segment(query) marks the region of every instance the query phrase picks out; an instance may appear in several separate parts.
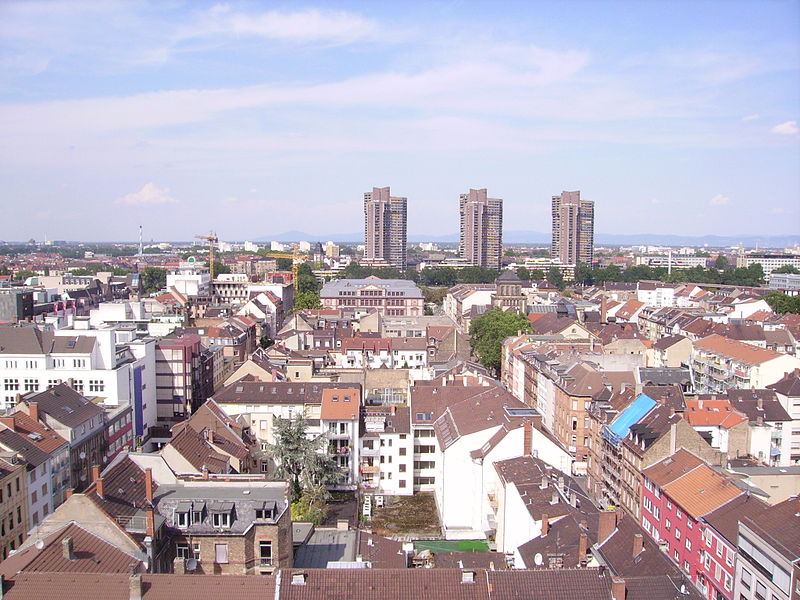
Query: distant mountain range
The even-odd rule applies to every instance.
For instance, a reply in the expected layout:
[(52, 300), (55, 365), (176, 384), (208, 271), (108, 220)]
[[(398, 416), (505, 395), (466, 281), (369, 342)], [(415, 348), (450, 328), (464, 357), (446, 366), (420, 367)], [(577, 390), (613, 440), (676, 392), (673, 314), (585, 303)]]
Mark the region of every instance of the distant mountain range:
[[(750, 234), (723, 236), (712, 235), (696, 236), (668, 234), (609, 234), (597, 233), (595, 241), (596, 245), (619, 245), (624, 246), (639, 245), (692, 246), (727, 247), (742, 244), (746, 247), (781, 248), (800, 244), (800, 235), (767, 235), (759, 236)], [(323, 241), (331, 240), (335, 242), (363, 243), (363, 232), (314, 234), (300, 231), (288, 231), (279, 234), (257, 238), (255, 241), (274, 241), (287, 242), (302, 241)], [(520, 230), (504, 231), (503, 240), (505, 244), (550, 244), (550, 233)], [(442, 235), (408, 235), (409, 243), (429, 242), (444, 243), (457, 243), (460, 237), (457, 233)]]

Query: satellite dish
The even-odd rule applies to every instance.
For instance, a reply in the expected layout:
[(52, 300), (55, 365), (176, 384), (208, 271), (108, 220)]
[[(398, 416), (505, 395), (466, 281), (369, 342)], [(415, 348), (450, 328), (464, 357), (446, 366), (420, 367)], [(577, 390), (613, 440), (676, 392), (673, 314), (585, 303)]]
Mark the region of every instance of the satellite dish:
[(535, 565), (540, 566), (543, 564), (543, 558), (541, 553), (537, 553), (534, 557), (534, 561)]
[(35, 542), (35, 547), (39, 550), (43, 549), (45, 545), (43, 540), (39, 539)]
[(83, 452), (80, 452), (79, 457), (82, 461), (83, 460), (86, 458), (86, 453), (82, 451)]
[(192, 571), (196, 570), (197, 566), (198, 566), (197, 561), (195, 558), (191, 558), (186, 561), (186, 568), (188, 571)]

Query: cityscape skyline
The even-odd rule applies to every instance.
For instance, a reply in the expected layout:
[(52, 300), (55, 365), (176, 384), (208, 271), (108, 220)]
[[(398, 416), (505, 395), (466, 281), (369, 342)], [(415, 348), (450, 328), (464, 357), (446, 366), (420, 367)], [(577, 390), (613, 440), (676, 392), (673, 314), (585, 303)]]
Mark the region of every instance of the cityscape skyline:
[[(799, 229), (798, 42), (798, 3), (584, 3), (576, 6), (509, 2), (453, 7), (448, 3), (298, 5), (293, 7), (203, 3), (4, 3), (0, 8), (0, 46), (6, 59), (0, 63), (0, 120), (5, 136), (0, 156), (5, 190), (0, 239), (130, 239), (130, 223), (143, 223), (153, 239), (187, 239), (210, 228), (244, 239), (265, 235), (264, 214), (273, 232), (292, 229), (349, 231), (360, 210), (358, 195), (373, 181), (393, 182), (418, 210), (409, 215), (408, 230), (432, 235), (457, 228), (449, 203), (467, 188), (487, 187), (504, 200), (505, 219), (517, 229), (548, 230), (550, 196), (560, 189), (582, 189), (604, 207), (596, 231), (698, 234), (745, 233), (792, 233)], [(111, 211), (118, 219), (97, 218)]]

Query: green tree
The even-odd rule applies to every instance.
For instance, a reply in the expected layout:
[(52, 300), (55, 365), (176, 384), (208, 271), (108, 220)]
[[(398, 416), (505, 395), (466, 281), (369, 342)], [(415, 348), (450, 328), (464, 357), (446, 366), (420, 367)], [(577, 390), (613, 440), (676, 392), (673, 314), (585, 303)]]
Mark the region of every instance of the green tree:
[(215, 260), (213, 263), (214, 269), (214, 273), (215, 277), (222, 274), (227, 274), (231, 273), (231, 268), (223, 262)]
[(545, 279), (545, 274), (544, 270), (540, 269), (530, 269), (529, 271), (530, 279), (538, 281)]
[(144, 270), (142, 274), (142, 285), (144, 293), (153, 293), (163, 290), (166, 286), (166, 277), (167, 273), (166, 269), (148, 266)]
[(309, 438), (307, 434), (307, 422), (304, 418), (288, 419), (273, 416), (273, 430), (274, 444), (267, 444), (262, 456), (272, 459), (275, 464), (275, 476), (286, 479), (290, 482), (292, 502), (298, 501), (304, 493), (318, 493), (319, 486), (326, 486), (336, 482), (341, 478), (342, 473), (334, 458), (323, 451), (327, 449), (327, 439), (323, 436)]
[(554, 266), (549, 268), (547, 275), (547, 281), (552, 285), (556, 286), (559, 290), (563, 290), (565, 287), (565, 283), (564, 278), (559, 268)]
[(498, 270), (477, 266), (470, 266), (462, 269), (458, 272), (458, 278), (461, 283), (493, 283), (498, 276)]
[(531, 332), (531, 325), (526, 316), (513, 312), (505, 312), (496, 307), (472, 321), (469, 332), (472, 351), (477, 355), (481, 364), (499, 375), (502, 355), (502, 343), (507, 337), (515, 335), (519, 332)]
[(278, 271), (292, 271), (293, 259), (289, 258), (276, 258), (276, 267)]
[(785, 265), (773, 270), (772, 273), (785, 274), (800, 274), (800, 270), (792, 265)]
[(575, 268), (574, 280), (576, 284), (587, 285), (592, 285), (594, 281), (593, 272), (590, 266), (584, 263), (578, 263)]
[(790, 296), (784, 293), (777, 291), (772, 291), (765, 295), (764, 298), (775, 313), (781, 314), (792, 313), (796, 314), (800, 313), (800, 296)]
[(321, 284), (314, 274), (311, 265), (305, 262), (298, 265), (298, 291), (302, 293), (316, 293), (322, 288)]
[(263, 349), (269, 348), (274, 345), (274, 341), (267, 333), (263, 333), (259, 340), (259, 346)]
[(312, 292), (298, 292), (294, 300), (293, 312), (300, 310), (314, 310), (321, 309), (322, 306), (319, 294)]
[(719, 254), (716, 258), (714, 263), (714, 267), (718, 270), (723, 270), (727, 267), (728, 263), (728, 258), (723, 254)]
[(524, 281), (532, 279), (531, 277), (529, 269), (523, 266), (516, 268), (516, 273), (519, 278)]

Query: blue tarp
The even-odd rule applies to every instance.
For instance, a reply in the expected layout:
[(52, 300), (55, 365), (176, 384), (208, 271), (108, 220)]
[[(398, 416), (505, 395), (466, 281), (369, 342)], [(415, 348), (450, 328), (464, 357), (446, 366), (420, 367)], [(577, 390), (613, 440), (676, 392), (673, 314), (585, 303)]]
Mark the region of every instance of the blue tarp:
[(641, 394), (622, 412), (618, 415), (610, 425), (603, 430), (607, 437), (616, 444), (620, 440), (626, 437), (631, 426), (637, 422), (645, 415), (656, 405), (655, 401), (645, 394)]

